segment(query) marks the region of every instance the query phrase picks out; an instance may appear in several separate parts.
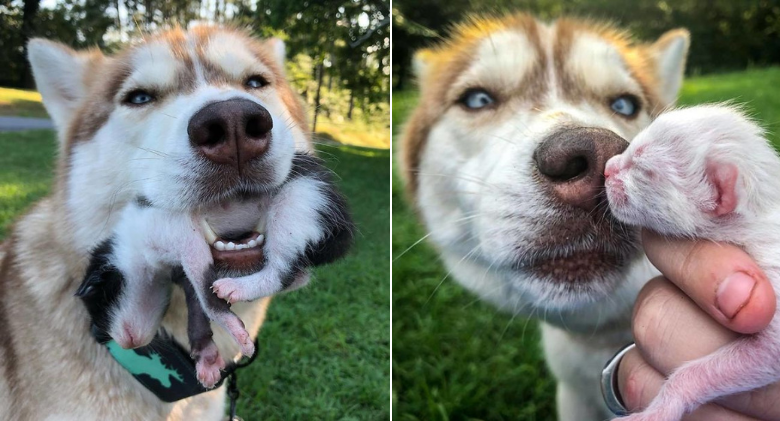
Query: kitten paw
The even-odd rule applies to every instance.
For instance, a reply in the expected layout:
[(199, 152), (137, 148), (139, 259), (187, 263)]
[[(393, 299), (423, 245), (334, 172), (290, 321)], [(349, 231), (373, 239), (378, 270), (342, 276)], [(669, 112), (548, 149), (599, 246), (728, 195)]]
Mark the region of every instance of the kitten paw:
[(216, 357), (211, 359), (204, 357), (199, 358), (196, 364), (196, 373), (198, 379), (203, 386), (209, 389), (214, 387), (221, 379), (221, 371), (225, 366), (224, 360), (218, 354)]
[(195, 357), (196, 361), (196, 374), (198, 379), (203, 386), (210, 389), (221, 379), (221, 372), (225, 367), (225, 363), (218, 350), (215, 343), (211, 342), (208, 346), (199, 352)]
[(667, 415), (663, 414), (658, 414), (653, 412), (643, 411), (643, 412), (632, 414), (625, 417), (618, 418), (615, 420), (624, 421), (679, 421), (679, 417), (671, 417)]
[(214, 282), (212, 286), (213, 292), (220, 298), (231, 304), (240, 301), (248, 301), (248, 295), (245, 286), (233, 278), (224, 278)]
[(254, 343), (246, 329), (243, 321), (231, 312), (226, 312), (217, 315), (215, 321), (223, 327), (234, 339), (241, 349), (241, 353), (250, 358), (255, 352), (255, 348)]

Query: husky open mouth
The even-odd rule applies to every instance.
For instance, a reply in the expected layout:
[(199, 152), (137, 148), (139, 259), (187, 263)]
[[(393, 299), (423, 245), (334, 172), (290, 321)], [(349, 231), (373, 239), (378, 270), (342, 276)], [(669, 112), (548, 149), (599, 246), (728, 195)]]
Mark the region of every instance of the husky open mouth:
[(253, 270), (263, 263), (263, 245), (265, 241), (266, 230), (265, 205), (268, 200), (245, 198), (239, 201), (227, 202), (206, 211), (197, 217), (201, 231), (205, 240), (210, 246), (213, 259), (218, 266), (241, 272)]

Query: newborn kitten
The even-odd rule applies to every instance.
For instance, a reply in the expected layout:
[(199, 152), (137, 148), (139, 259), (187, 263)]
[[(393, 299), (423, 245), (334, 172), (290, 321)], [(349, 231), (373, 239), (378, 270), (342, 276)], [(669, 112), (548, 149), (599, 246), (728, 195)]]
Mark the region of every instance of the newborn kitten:
[[(765, 272), (780, 298), (780, 160), (760, 128), (735, 108), (721, 105), (708, 105), (676, 110), (663, 114), (633, 140), (626, 151), (608, 161), (605, 172), (607, 196), (612, 214), (621, 221), (671, 236), (704, 239), (735, 244), (743, 248)], [(699, 406), (726, 395), (753, 390), (780, 380), (780, 318), (775, 317), (765, 330), (738, 340), (705, 357), (686, 363), (673, 372), (665, 382), (659, 394), (644, 411), (620, 419), (630, 421), (676, 421)]]
[[(123, 211), (112, 238), (96, 250), (84, 284), (93, 283), (104, 274), (118, 272), (121, 286), (109, 303), (102, 326), (107, 326), (107, 332), (122, 348), (134, 348), (146, 345), (153, 339), (167, 307), (170, 296), (170, 271), (180, 265), (190, 284), (183, 283), (188, 309), (188, 334), (198, 378), (208, 388), (219, 381), (224, 364), (213, 341), (209, 320), (215, 321), (235, 339), (244, 355), (250, 356), (255, 352), (253, 343), (241, 320), (231, 311), (229, 303), (253, 300), (305, 285), (309, 277), (308, 268), (333, 261), (343, 256), (351, 245), (353, 226), (344, 197), (335, 189), (330, 173), (319, 159), (305, 154), (296, 154), (289, 177), (278, 189), (263, 196), (248, 199), (188, 215), (156, 208), (142, 200), (129, 204)], [(217, 273), (251, 273), (245, 277), (223, 280), (217, 296)]]

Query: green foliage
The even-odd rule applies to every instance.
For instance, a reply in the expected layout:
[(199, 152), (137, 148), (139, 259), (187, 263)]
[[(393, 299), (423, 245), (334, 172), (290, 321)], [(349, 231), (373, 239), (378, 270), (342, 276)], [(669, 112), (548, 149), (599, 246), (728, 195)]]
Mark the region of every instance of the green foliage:
[[(538, 342), (538, 330), (536, 321), (521, 320), (499, 312), (456, 284), (439, 261), (433, 248), (424, 242), (401, 254), (426, 234), (405, 200), (401, 182), (396, 171), (393, 181), (393, 277), (392, 281), (393, 313), (393, 417), (399, 420), (555, 420), (554, 384), (544, 366)], [(769, 138), (776, 146), (780, 146), (780, 136), (775, 128), (780, 114), (780, 98), (773, 93), (780, 82), (780, 67), (692, 78), (684, 83), (680, 103), (685, 105), (732, 100), (744, 103), (753, 116), (770, 131)], [(399, 127), (416, 104), (416, 93), (394, 91), (393, 96), (393, 110), (394, 144), (399, 141)]]
[[(262, 329), (257, 361), (239, 374), (240, 399), (237, 413), (246, 420), (376, 420), (389, 418), (389, 314), (390, 292), (388, 281), (389, 230), (389, 152), (350, 147), (334, 147), (322, 146), (319, 153), (340, 178), (340, 187), (349, 199), (358, 228), (357, 243), (348, 258), (335, 264), (317, 269), (310, 287), (274, 298)], [(10, 225), (33, 202), (48, 193), (51, 184), (55, 150), (55, 137), (52, 131), (0, 133), (0, 226), (0, 239), (7, 235)]]
[[(229, 0), (210, 2), (187, 0), (57, 0), (51, 8), (42, 8), (30, 19), (31, 33), (23, 31), (23, 5), (30, 2), (0, 2), (0, 62), (8, 64), (0, 68), (0, 85), (20, 87), (26, 81), (24, 47), (28, 36), (40, 36), (60, 41), (77, 48), (96, 46), (109, 51), (116, 49), (124, 42), (139, 39), (149, 32), (178, 25), (185, 27), (192, 23), (219, 22), (247, 28), (262, 37), (274, 36), (285, 40), (294, 83), (314, 112), (326, 113), (326, 118), (334, 121), (360, 119), (365, 123), (377, 126), (384, 124), (389, 106), (390, 67), (389, 0), (324, 0), (320, 1), (298, 0)], [(320, 68), (325, 86), (318, 85)]]
[(780, 8), (776, 0), (637, 0), (633, 1), (615, 0), (494, 0), (488, 7), (480, 0), (427, 0), (423, 2), (412, 0), (395, 0), (394, 5), (394, 64), (395, 84), (404, 83), (409, 73), (409, 65), (413, 51), (436, 42), (439, 36), (444, 35), (451, 24), (459, 21), (469, 14), (504, 13), (512, 11), (528, 11), (544, 19), (553, 19), (563, 15), (571, 15), (611, 21), (629, 30), (641, 40), (652, 41), (668, 29), (687, 27), (692, 35), (691, 53), (688, 65), (689, 73), (693, 74), (742, 69), (749, 65), (766, 65), (780, 62)]

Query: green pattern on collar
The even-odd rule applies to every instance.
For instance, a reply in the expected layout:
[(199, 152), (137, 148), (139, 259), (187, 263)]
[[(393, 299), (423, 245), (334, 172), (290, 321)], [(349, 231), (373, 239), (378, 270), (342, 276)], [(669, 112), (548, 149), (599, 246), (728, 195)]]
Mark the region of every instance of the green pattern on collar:
[(132, 349), (124, 349), (118, 345), (115, 341), (111, 340), (106, 345), (113, 356), (119, 363), (133, 375), (145, 374), (158, 381), (163, 386), (167, 388), (171, 388), (171, 377), (183, 383), (183, 378), (177, 370), (170, 368), (163, 363), (160, 355), (151, 351), (149, 356), (140, 355)]

